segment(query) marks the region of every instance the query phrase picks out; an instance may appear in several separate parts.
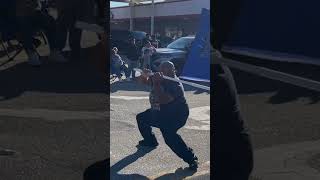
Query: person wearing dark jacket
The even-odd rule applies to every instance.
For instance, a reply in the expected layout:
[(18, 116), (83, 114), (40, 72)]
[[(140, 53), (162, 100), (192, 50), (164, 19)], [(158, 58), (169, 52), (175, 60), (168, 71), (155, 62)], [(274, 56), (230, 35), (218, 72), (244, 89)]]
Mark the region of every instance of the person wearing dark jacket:
[(214, 13), (213, 23), (210, 23), (215, 27), (211, 28), (213, 32), (213, 49), (219, 50), (212, 54), (213, 67), (212, 65), (213, 77), (213, 90), (212, 94), (214, 99), (212, 108), (213, 110), (213, 127), (212, 131), (213, 135), (213, 154), (212, 158), (213, 166), (213, 179), (218, 180), (248, 180), (253, 168), (253, 150), (249, 130), (241, 113), (237, 90), (233, 76), (230, 70), (227, 66), (220, 64), (215, 64), (215, 59), (224, 58), (219, 52), (222, 48), (225, 42), (229, 40), (232, 29), (236, 19), (245, 0), (218, 0), (213, 1)]
[(136, 43), (134, 38), (130, 40), (130, 43), (128, 47), (127, 47), (128, 69), (126, 75), (126, 80), (129, 81), (130, 81), (130, 76), (132, 73), (132, 78), (135, 78), (135, 71), (132, 69), (138, 67), (139, 57), (140, 57), (139, 53), (139, 49), (136, 44)]
[[(213, 73), (213, 100), (214, 98), (212, 109), (214, 110), (212, 119), (214, 120), (213, 127), (213, 140), (214, 144), (213, 155), (213, 179), (218, 180), (248, 180), (250, 174), (253, 168), (253, 153), (251, 141), (248, 128), (241, 113), (239, 100), (234, 80), (231, 71), (227, 66), (216, 64), (214, 64), (212, 69)], [(213, 58), (217, 58), (215, 55)]]
[(174, 153), (184, 161), (189, 164), (189, 168), (192, 170), (197, 170), (198, 166), (198, 159), (193, 152), (193, 151), (183, 140), (177, 131), (186, 124), (189, 114), (189, 107), (185, 98), (183, 85), (180, 83), (163, 79), (163, 75), (178, 79), (175, 73), (174, 63), (167, 61), (160, 63), (160, 71), (151, 76), (151, 77), (147, 75), (151, 72), (145, 68), (143, 75), (139, 77), (141, 82), (151, 86), (152, 88), (149, 98), (151, 108), (137, 115), (136, 118), (139, 130), (144, 140), (139, 141), (138, 147), (141, 146), (145, 146), (153, 148), (157, 148), (158, 144), (157, 139), (152, 131), (151, 127), (155, 127), (159, 128), (166, 143)]

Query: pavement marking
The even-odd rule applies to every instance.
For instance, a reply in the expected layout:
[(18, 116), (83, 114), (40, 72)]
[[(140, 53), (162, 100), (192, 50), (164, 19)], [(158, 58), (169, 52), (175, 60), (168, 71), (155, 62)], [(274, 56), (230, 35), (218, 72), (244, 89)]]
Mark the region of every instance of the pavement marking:
[(189, 126), (185, 126), (186, 129), (199, 130), (203, 130), (207, 131), (210, 130), (210, 106), (202, 106), (200, 107), (192, 108), (190, 109), (190, 113), (189, 118), (197, 121), (201, 123), (202, 124), (198, 125), (194, 126), (195, 125)]
[(130, 100), (140, 100), (149, 99), (149, 97), (147, 96), (140, 96), (142, 97), (136, 96), (111, 96), (109, 97), (115, 99)]
[(54, 121), (75, 120), (79, 120), (98, 119), (106, 119), (107, 115), (107, 112), (100, 112), (80, 111), (70, 111), (60, 110), (40, 109), (6, 109), (2, 108), (1, 110), (0, 108), (0, 116), (8, 116), (26, 118), (40, 118), (45, 119), (50, 121)]
[[(190, 109), (189, 118), (194, 120), (198, 123), (201, 125), (192, 125), (186, 126), (183, 128), (194, 130), (198, 130), (209, 131), (210, 129), (210, 106), (200, 106), (202, 107), (198, 107), (192, 108)], [(142, 100), (149, 99), (149, 97), (147, 96), (110, 96), (110, 98), (116, 99), (129, 100), (127, 101), (134, 100)]]

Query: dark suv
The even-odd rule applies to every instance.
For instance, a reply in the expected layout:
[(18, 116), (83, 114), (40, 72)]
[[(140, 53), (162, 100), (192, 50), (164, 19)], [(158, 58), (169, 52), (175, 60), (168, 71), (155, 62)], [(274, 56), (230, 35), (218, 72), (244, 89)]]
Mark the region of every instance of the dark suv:
[(158, 66), (159, 66), (161, 62), (170, 60), (169, 61), (173, 62), (177, 71), (177, 75), (180, 75), (181, 72), (185, 63), (191, 46), (195, 38), (195, 36), (189, 36), (185, 37), (182, 37), (176, 40), (171, 43), (165, 48), (158, 48), (157, 47), (156, 52), (152, 57), (151, 62), (153, 71), (159, 71)]
[(113, 47), (117, 47), (118, 49), (120, 54), (125, 54), (127, 53), (126, 50), (130, 42), (130, 39), (134, 38), (136, 39), (136, 43), (138, 47), (142, 46), (142, 42), (146, 37), (146, 33), (141, 31), (137, 31), (119, 30), (111, 30), (110, 32), (111, 36), (110, 34), (111, 49)]

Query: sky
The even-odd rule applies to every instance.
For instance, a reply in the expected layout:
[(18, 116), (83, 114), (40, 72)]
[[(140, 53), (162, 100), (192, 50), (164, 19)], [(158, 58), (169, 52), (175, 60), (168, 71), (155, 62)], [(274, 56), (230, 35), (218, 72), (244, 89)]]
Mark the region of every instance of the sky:
[(110, 8), (117, 7), (126, 6), (129, 4), (127, 3), (115, 2), (111, 1), (110, 4)]
[[(128, 3), (115, 2), (111, 1), (110, 4), (110, 8), (116, 7), (127, 6), (128, 6)], [(155, 2), (162, 2), (165, 0), (155, 0)], [(146, 3), (151, 3), (151, 1), (145, 1), (147, 2), (143, 2)]]

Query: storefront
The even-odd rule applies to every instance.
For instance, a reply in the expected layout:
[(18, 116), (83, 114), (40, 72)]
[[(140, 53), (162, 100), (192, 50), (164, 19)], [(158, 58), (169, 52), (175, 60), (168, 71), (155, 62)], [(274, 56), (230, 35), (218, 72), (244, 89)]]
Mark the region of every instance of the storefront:
[(199, 25), (199, 20), (202, 8), (210, 8), (210, 0), (180, 0), (178, 1), (170, 1), (166, 2), (156, 3), (153, 12), (150, 4), (138, 5), (133, 7), (131, 12), (130, 7), (125, 7), (111, 8), (111, 12), (112, 16), (110, 27), (112, 29), (130, 29), (130, 15), (133, 15), (132, 22), (132, 29), (136, 31), (143, 31), (149, 33), (151, 32), (151, 15), (154, 15), (154, 34), (161, 34), (161, 36), (175, 37), (179, 37), (185, 35), (194, 35), (196, 32)]

